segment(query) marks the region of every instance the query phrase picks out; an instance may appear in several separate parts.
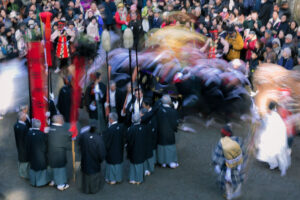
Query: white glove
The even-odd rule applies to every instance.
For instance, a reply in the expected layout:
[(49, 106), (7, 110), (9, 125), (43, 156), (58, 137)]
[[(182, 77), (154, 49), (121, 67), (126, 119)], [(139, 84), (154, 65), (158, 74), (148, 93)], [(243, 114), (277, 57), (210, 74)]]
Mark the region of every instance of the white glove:
[(92, 104), (94, 103), (92, 102), (89, 106), (89, 107), (91, 111), (95, 111), (96, 110), (96, 106)]
[(44, 129), (44, 133), (49, 133), (50, 129), (50, 127), (45, 127)]
[(221, 170), (219, 165), (215, 165), (215, 169), (214, 169), (216, 174), (220, 174), (221, 172)]
[(231, 177), (231, 169), (229, 168), (226, 169), (225, 180), (228, 182), (232, 182)]
[(45, 117), (50, 117), (50, 112), (48, 110), (45, 115), (47, 116)]

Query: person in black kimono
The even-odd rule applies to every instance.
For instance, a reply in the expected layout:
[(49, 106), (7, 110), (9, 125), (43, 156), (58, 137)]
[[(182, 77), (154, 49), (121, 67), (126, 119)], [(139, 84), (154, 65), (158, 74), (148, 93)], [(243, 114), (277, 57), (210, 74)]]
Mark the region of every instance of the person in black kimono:
[(109, 99), (110, 97), (109, 105), (104, 105), (106, 106), (110, 106), (110, 112), (116, 112), (119, 118), (120, 116), (121, 118), (121, 112), (125, 99), (125, 97), (124, 92), (123, 92), (118, 88), (116, 87), (116, 83), (114, 81), (110, 81), (110, 82)]
[(146, 145), (147, 131), (146, 127), (142, 124), (140, 124), (141, 119), (139, 114), (134, 114), (132, 117), (133, 124), (129, 127), (126, 135), (127, 145), (127, 156), (130, 162), (129, 181), (129, 183), (134, 184), (139, 184), (143, 182), (144, 170), (144, 163), (146, 159), (145, 154), (146, 148), (145, 150)]
[(67, 77), (69, 78), (64, 78), (64, 85), (60, 90), (58, 97), (57, 108), (60, 114), (63, 115), (64, 119), (65, 122), (68, 123), (70, 122), (71, 102), (72, 93), (71, 78), (71, 77)]
[(113, 112), (109, 114), (109, 127), (108, 129), (104, 131), (103, 136), (106, 148), (107, 153), (106, 158), (106, 163), (105, 178), (106, 182), (110, 184), (114, 184), (122, 182), (123, 178), (123, 162), (124, 142), (124, 138), (125, 134), (124, 134), (126, 130), (123, 124), (118, 123), (118, 114)]
[(40, 129), (41, 123), (38, 119), (32, 119), (32, 128), (29, 132), (27, 136), (27, 150), (28, 160), (30, 165), (29, 174), (29, 179), (32, 186), (38, 187), (43, 186), (49, 183), (49, 174), (47, 170), (47, 134), (43, 133)]
[(101, 74), (100, 72), (96, 72), (95, 77), (95, 81), (90, 84), (87, 88), (85, 94), (85, 102), (87, 110), (88, 111), (90, 120), (90, 124), (97, 124), (96, 128), (100, 133), (105, 130), (106, 126), (105, 111), (104, 106), (106, 99), (106, 89), (107, 91), (106, 85), (101, 82)]
[(50, 183), (49, 185), (52, 186), (57, 185), (57, 189), (62, 191), (70, 187), (67, 183), (67, 167), (66, 169), (67, 161), (67, 150), (71, 150), (71, 136), (64, 124), (63, 116), (61, 115), (55, 115), (53, 118), (53, 123), (51, 127), (50, 126), (50, 131), (48, 135), (48, 163), (52, 170), (53, 175), (53, 179)]
[(177, 157), (175, 136), (175, 132), (177, 131), (179, 116), (177, 111), (171, 107), (172, 102), (170, 96), (168, 95), (164, 95), (161, 100), (162, 101), (162, 105), (157, 112), (158, 135), (157, 158), (158, 162), (162, 167), (166, 167), (167, 165), (171, 168), (175, 168), (179, 166)]
[(27, 152), (27, 140), (28, 128), (26, 125), (26, 114), (22, 112), (19, 112), (18, 116), (18, 120), (14, 126), (15, 139), (17, 148), (18, 156), (18, 162), (19, 176), (23, 178), (29, 178), (28, 173), (29, 168)]
[(157, 143), (157, 119), (156, 114), (158, 110), (159, 106), (159, 104), (155, 105), (153, 109), (151, 106), (152, 104), (152, 100), (148, 98), (145, 98), (143, 102), (143, 106), (142, 113), (141, 122), (146, 125), (148, 130), (147, 145), (146, 157), (147, 159), (144, 164), (145, 174), (145, 175), (149, 175), (154, 172), (154, 168), (157, 161), (156, 155)]
[(106, 154), (105, 145), (102, 138), (99, 134), (96, 134), (96, 130), (95, 126), (92, 126), (89, 132), (84, 133), (80, 135), (78, 139), (80, 148), (81, 156), (81, 160), (82, 182), (82, 192), (89, 194), (95, 194), (100, 190), (102, 185), (101, 166), (102, 161), (105, 159)]
[[(142, 108), (143, 97), (143, 93), (141, 88), (135, 88), (135, 92), (133, 97), (131, 99), (130, 97), (130, 102), (126, 104), (126, 112), (121, 113), (124, 118), (125, 116), (125, 124), (128, 126), (130, 126), (132, 122), (132, 115), (140, 115), (140, 108)], [(128, 102), (128, 98), (127, 100), (124, 102)], [(130, 95), (131, 98), (131, 94), (128, 95), (128, 96)]]

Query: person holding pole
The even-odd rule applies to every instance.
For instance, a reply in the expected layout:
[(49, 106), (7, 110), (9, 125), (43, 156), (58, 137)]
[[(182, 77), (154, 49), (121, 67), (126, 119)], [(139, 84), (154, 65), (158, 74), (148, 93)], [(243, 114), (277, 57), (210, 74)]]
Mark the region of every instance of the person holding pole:
[(72, 149), (71, 148), (71, 136), (67, 129), (64, 125), (64, 120), (62, 115), (57, 115), (53, 116), (53, 121), (48, 137), (48, 163), (52, 170), (52, 176), (53, 174), (52, 180), (49, 185), (52, 186), (57, 185), (57, 189), (62, 191), (70, 187), (67, 183), (67, 171), (66, 167), (67, 163), (67, 151)]

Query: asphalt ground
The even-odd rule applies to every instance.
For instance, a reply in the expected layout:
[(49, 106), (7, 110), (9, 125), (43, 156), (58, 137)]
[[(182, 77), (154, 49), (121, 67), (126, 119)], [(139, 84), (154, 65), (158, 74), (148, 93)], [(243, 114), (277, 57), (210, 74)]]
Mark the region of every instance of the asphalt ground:
[[(5, 115), (0, 122), (0, 200), (4, 199), (9, 200), (36, 200), (41, 199), (45, 200), (82, 199), (105, 199), (103, 200), (116, 199), (129, 200), (133, 199), (150, 200), (154, 199), (165, 200), (194, 200), (198, 199), (209, 200), (219, 200), (224, 199), (220, 190), (216, 182), (216, 178), (211, 161), (212, 150), (213, 150), (220, 137), (220, 129), (222, 125), (214, 123), (207, 128), (204, 121), (198, 117), (190, 117), (185, 122), (186, 125), (196, 130), (196, 133), (179, 131), (176, 135), (178, 156), (180, 166), (176, 169), (172, 169), (156, 168), (154, 174), (145, 178), (145, 182), (138, 186), (129, 184), (128, 181), (128, 172), (129, 164), (126, 158), (124, 164), (124, 179), (123, 183), (116, 185), (110, 185), (103, 183), (103, 188), (99, 193), (92, 195), (83, 194), (80, 189), (80, 177), (79, 162), (77, 162), (76, 183), (71, 179), (72, 175), (72, 167), (71, 152), (68, 152), (68, 171), (70, 188), (62, 192), (52, 187), (47, 186), (39, 188), (31, 187), (28, 181), (23, 179), (18, 176), (17, 162), (17, 154), (13, 130), (13, 126), (16, 121), (16, 113), (12, 112)], [(246, 178), (243, 188), (243, 195), (238, 199), (247, 200), (296, 200), (300, 199), (300, 175), (299, 171), (300, 167), (299, 155), (300, 149), (300, 138), (296, 137), (293, 145), (292, 164), (285, 177), (281, 177), (278, 169), (270, 170), (266, 164), (257, 162), (251, 155), (249, 158), (249, 163), (246, 172)], [(241, 123), (243, 124), (234, 124), (233, 129), (235, 135), (242, 136), (245, 140), (249, 138), (251, 124)], [(85, 111), (81, 109), (80, 122), (82, 126), (87, 125), (88, 119)], [(62, 83), (59, 77), (55, 75), (53, 82), (56, 83), (54, 94), (58, 95), (58, 90)], [(26, 84), (27, 81), (25, 77), (22, 81)], [(101, 171), (104, 171), (104, 163)]]

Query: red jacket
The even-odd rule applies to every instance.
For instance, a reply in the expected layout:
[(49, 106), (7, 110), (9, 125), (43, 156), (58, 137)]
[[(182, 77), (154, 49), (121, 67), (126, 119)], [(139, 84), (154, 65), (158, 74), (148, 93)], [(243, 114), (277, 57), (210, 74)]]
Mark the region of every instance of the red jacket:
[(245, 40), (244, 45), (244, 49), (248, 50), (246, 52), (246, 59), (248, 62), (251, 58), (252, 52), (253, 51), (255, 50), (255, 46), (257, 41), (257, 38), (256, 38), (252, 40), (251, 41), (249, 37), (248, 36)]
[(121, 26), (127, 23), (126, 21), (122, 21), (120, 17), (119, 12), (116, 12), (115, 15), (116, 27), (120, 29), (121, 29)]

